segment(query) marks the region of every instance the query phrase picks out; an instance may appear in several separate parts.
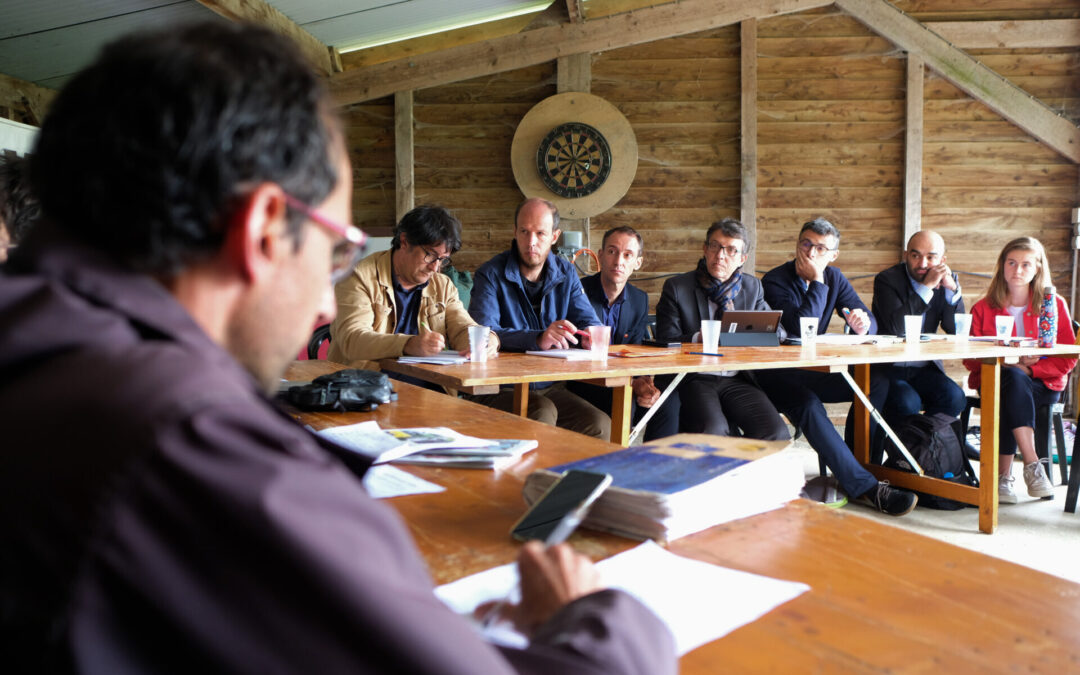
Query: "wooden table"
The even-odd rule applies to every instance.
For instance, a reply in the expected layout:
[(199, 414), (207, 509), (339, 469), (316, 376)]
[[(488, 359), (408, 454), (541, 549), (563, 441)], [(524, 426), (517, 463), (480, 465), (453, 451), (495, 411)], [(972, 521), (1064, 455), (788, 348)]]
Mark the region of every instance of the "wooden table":
[[(684, 353), (647, 358), (610, 358), (607, 362), (574, 361), (506, 352), (487, 362), (447, 366), (403, 364), (389, 358), (379, 363), (386, 370), (405, 374), (451, 388), (472, 393), (493, 393), (501, 385), (515, 386), (514, 413), (526, 415), (529, 382), (577, 380), (613, 387), (612, 441), (624, 445), (629, 434), (631, 393), (630, 380), (634, 375), (654, 375), (721, 370), (747, 370), (785, 368), (809, 368), (838, 371), (854, 365), (854, 379), (864, 392), (869, 392), (871, 364), (921, 360), (981, 359), (981, 438), (980, 489), (869, 464), (870, 412), (857, 400), (855, 406), (855, 457), (881, 481), (979, 506), (979, 529), (990, 534), (997, 526), (998, 439), (1000, 366), (1004, 359), (1027, 355), (1080, 354), (1080, 345), (1061, 345), (1051, 348), (1005, 346), (979, 341), (936, 340), (919, 344), (782, 346), (778, 347), (721, 347), (722, 357), (704, 357)], [(687, 345), (683, 351), (701, 351), (701, 345)]]
[[(837, 511), (797, 499), (781, 510), (722, 525), (673, 542), (668, 548), (681, 555), (763, 575), (807, 583), (812, 590), (724, 638), (695, 650), (681, 659), (681, 672), (687, 675), (723, 672), (982, 672), (1014, 670), (1054, 673), (1075, 672), (1080, 666), (1080, 585), (854, 515), (857, 507)], [(514, 560), (518, 545), (508, 535), (510, 527), (526, 508), (520, 492), (525, 477), (535, 469), (618, 448), (614, 445), (405, 384), (397, 384), (400, 400), (370, 413), (312, 413), (297, 415), (316, 428), (374, 419), (384, 426), (447, 425), (467, 434), (491, 438), (520, 436), (539, 439), (541, 445), (523, 462), (503, 472), (447, 469), (402, 465), (403, 469), (448, 488), (444, 493), (389, 499), (405, 520), (437, 584), (443, 583)], [(576, 549), (597, 560), (631, 548), (636, 542), (604, 534), (581, 530), (569, 540)], [(334, 367), (318, 361), (294, 366), (289, 379), (308, 379)]]

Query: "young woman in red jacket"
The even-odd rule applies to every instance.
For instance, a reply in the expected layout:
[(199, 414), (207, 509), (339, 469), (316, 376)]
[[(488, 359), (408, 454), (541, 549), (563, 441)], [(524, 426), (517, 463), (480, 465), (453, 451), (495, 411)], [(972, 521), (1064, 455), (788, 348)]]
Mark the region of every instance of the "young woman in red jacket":
[[(1065, 387), (1068, 374), (1077, 363), (1077, 359), (1063, 356), (1024, 356), (1017, 363), (1004, 366), (1001, 371), (999, 442), (999, 502), (1015, 504), (1018, 500), (1013, 488), (1012, 461), (1018, 447), (1024, 463), (1023, 475), (1030, 497), (1053, 498), (1053, 487), (1036, 456), (1034, 437), (1035, 414), (1038, 407), (1055, 403)], [(996, 335), (996, 316), (1014, 316), (1013, 336), (1037, 338), (1039, 318), (1044, 286), (1050, 285), (1050, 272), (1044, 248), (1036, 238), (1022, 237), (1008, 242), (999, 256), (993, 277), (985, 296), (976, 303), (972, 310), (971, 335)], [(1067, 306), (1060, 296), (1056, 296), (1056, 343), (1075, 344), (1075, 336)], [(980, 361), (966, 359), (964, 363), (970, 372), (968, 384), (977, 390), (980, 385)]]

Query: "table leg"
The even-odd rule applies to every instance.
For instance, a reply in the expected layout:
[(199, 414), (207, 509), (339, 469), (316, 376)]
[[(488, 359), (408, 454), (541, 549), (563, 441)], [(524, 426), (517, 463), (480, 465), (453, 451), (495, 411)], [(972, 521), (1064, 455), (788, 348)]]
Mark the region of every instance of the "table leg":
[[(864, 465), (870, 462), (870, 411), (857, 395), (854, 399), (854, 406), (852, 414), (854, 415), (854, 453), (857, 460)], [(868, 396), (870, 389), (870, 364), (855, 364), (854, 369), (854, 380), (859, 389)]]
[(981, 367), (980, 414), (980, 480), (979, 503), (979, 530), (986, 533), (994, 533), (998, 523), (998, 494), (999, 448), (998, 442), (999, 410), (1000, 358), (983, 360)]
[(628, 385), (612, 387), (612, 395), (613, 393), (611, 420), (611, 442), (623, 446), (628, 444), (630, 435), (632, 387)]
[(528, 407), (529, 383), (514, 383), (514, 395), (512, 412), (523, 417), (528, 417)]

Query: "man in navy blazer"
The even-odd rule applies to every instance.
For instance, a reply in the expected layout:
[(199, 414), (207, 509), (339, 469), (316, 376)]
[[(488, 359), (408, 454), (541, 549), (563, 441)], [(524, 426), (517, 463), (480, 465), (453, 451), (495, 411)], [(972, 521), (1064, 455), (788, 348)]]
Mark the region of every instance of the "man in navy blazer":
[[(648, 294), (628, 282), (630, 277), (642, 264), (643, 241), (639, 233), (629, 226), (620, 226), (609, 230), (604, 234), (598, 259), (600, 270), (597, 274), (581, 279), (582, 287), (601, 323), (611, 326), (611, 344), (640, 344), (645, 337), (648, 314)], [(647, 424), (644, 436), (645, 440), (667, 437), (678, 432), (679, 401), (678, 391), (672, 391)], [(661, 393), (651, 376), (637, 376), (631, 382), (634, 395), (632, 418), (636, 424), (657, 401)], [(612, 407), (611, 388), (575, 382), (568, 384), (569, 389), (610, 415)]]
[[(720, 319), (725, 310), (768, 310), (760, 282), (750, 274), (743, 273), (742, 266), (747, 258), (747, 239), (745, 227), (735, 219), (726, 218), (709, 226), (702, 251), (703, 255), (695, 269), (666, 280), (657, 307), (657, 335), (662, 340), (697, 342), (702, 319)], [(776, 408), (747, 371), (719, 371), (693, 374), (686, 377), (680, 388), (681, 396), (680, 429), (688, 432), (724, 435), (738, 435), (767, 440), (785, 440), (791, 437)]]
[[(823, 404), (853, 400), (853, 393), (842, 374), (787, 369), (759, 371), (758, 381), (775, 405), (790, 421), (801, 429), (807, 440), (833, 472), (845, 492), (856, 501), (870, 506), (890, 515), (904, 515), (914, 508), (917, 498), (914, 493), (896, 488), (878, 480), (858, 462), (829, 419)], [(768, 272), (763, 278), (765, 299), (772, 307), (783, 310), (782, 323), (790, 334), (800, 335), (800, 317), (815, 317), (819, 319), (818, 334), (825, 334), (834, 311), (857, 334), (875, 333), (876, 324), (868, 309), (841, 272), (830, 265), (838, 256), (840, 235), (835, 226), (822, 217), (804, 224), (800, 232), (794, 259)], [(869, 399), (875, 407), (882, 408), (888, 393), (888, 378), (872, 375)], [(852, 420), (849, 414), (847, 437), (853, 438)]]
[[(951, 271), (945, 261), (945, 243), (940, 235), (932, 231), (919, 231), (910, 238), (903, 261), (879, 273), (874, 280), (873, 312), (881, 332), (885, 334), (904, 335), (904, 316), (920, 314), (923, 318), (922, 333), (935, 333), (940, 326), (946, 333), (955, 334), (955, 314), (965, 312), (957, 275)], [(943, 413), (953, 417), (959, 416), (965, 407), (966, 398), (961, 387), (946, 374), (940, 360), (897, 363), (874, 368), (890, 379), (890, 386), (885, 411), (886, 421), (894, 427), (906, 417), (925, 410), (926, 414)]]

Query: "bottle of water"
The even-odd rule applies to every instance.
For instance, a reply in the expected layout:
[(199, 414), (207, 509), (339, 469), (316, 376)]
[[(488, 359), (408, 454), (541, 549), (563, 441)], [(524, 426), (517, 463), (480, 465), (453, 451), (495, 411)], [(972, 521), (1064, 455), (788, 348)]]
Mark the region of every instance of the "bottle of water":
[(1039, 315), (1038, 330), (1038, 347), (1054, 347), (1056, 339), (1056, 307), (1055, 294), (1056, 290), (1054, 286), (1050, 285), (1044, 288), (1042, 302)]

